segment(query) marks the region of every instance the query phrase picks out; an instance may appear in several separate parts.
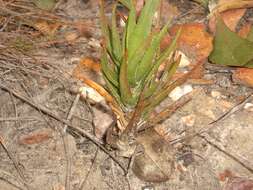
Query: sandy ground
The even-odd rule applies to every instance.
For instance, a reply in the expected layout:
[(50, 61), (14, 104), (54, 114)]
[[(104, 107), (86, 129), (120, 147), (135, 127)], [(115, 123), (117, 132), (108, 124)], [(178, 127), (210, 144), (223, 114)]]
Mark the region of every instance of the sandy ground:
[[(82, 98), (77, 102), (71, 121), (73, 128), (64, 125), (77, 95), (72, 91), (80, 86), (80, 82), (71, 77), (72, 71), (82, 57), (87, 57), (99, 58), (99, 40), (98, 11), (96, 6), (89, 1), (73, 1), (61, 2), (56, 12), (60, 15), (74, 21), (81, 20), (91, 25), (90, 34), (81, 36), (73, 43), (62, 43), (49, 46), (43, 46), (35, 45), (33, 50), (29, 50), (31, 54), (8, 48), (8, 41), (22, 37), (29, 42), (28, 34), (14, 32), (10, 29), (1, 30), (0, 35), (0, 134), (2, 145), (0, 149), (0, 190), (32, 189), (45, 190), (63, 190), (67, 189), (76, 190), (123, 190), (127, 189), (136, 190), (222, 190), (227, 182), (224, 178), (224, 172), (230, 173), (228, 177), (234, 176), (243, 177), (248, 179), (252, 178), (253, 158), (253, 116), (252, 96), (248, 97), (252, 93), (252, 89), (233, 83), (231, 79), (232, 70), (228, 68), (220, 68), (209, 63), (205, 64), (205, 78), (215, 82), (208, 85), (189, 84), (196, 90), (196, 94), (192, 100), (180, 109), (162, 124), (167, 131), (169, 138), (180, 140), (173, 145), (178, 152), (175, 161), (177, 167), (174, 171), (170, 180), (163, 183), (149, 183), (139, 180), (130, 169), (126, 177), (121, 168), (104, 152), (76, 128), (80, 129), (89, 134), (94, 135), (94, 120), (96, 126), (109, 123), (111, 118), (108, 112), (90, 105)], [(187, 2), (171, 1), (174, 6), (179, 6), (182, 13), (196, 5)], [(182, 22), (201, 20), (200, 14), (195, 12), (180, 20)], [(126, 167), (129, 160), (121, 158), (116, 158)], [(167, 106), (169, 99), (160, 106)], [(193, 135), (202, 130), (201, 135)]]

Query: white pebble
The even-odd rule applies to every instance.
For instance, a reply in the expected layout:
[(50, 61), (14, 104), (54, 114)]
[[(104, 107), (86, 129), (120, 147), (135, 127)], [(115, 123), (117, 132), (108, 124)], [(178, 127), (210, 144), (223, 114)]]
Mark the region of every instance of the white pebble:
[(221, 97), (221, 93), (217, 91), (212, 91), (211, 94), (212, 97), (215, 98), (220, 98)]
[(253, 112), (253, 104), (251, 103), (246, 103), (244, 107), (244, 109), (246, 109)]
[(192, 91), (193, 89), (191, 85), (185, 85), (181, 87), (176, 87), (169, 95), (170, 98), (174, 101), (178, 100), (180, 98), (186, 94)]
[(190, 66), (190, 60), (189, 59), (183, 52), (179, 51), (178, 52), (181, 56), (181, 58), (179, 66), (180, 68), (187, 67), (189, 64)]
[(87, 86), (83, 86), (82, 88), (81, 86), (79, 90), (83, 98), (84, 97), (86, 99), (93, 101), (93, 103), (98, 103), (104, 101), (104, 97), (100, 95), (97, 91), (92, 88)]

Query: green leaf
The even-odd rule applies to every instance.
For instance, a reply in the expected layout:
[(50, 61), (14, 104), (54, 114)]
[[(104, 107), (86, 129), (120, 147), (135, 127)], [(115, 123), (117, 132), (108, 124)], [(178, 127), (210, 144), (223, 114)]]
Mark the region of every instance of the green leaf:
[(127, 22), (126, 29), (127, 27), (126, 31), (127, 29), (126, 34), (126, 40), (125, 38), (126, 45), (126, 49), (129, 49), (129, 44), (131, 43), (130, 39), (132, 38), (130, 38), (136, 26), (136, 10), (133, 4), (132, 0), (130, 0), (130, 6), (131, 4), (128, 17)]
[(139, 64), (143, 58), (147, 50), (151, 43), (153, 35), (152, 37), (152, 35), (146, 39), (136, 51), (130, 58), (129, 56), (128, 69), (128, 79), (131, 86), (136, 86), (136, 71), (138, 67)]
[(100, 9), (99, 7), (100, 15), (100, 19), (102, 34), (105, 41), (104, 40), (106, 48), (110, 55), (112, 56), (112, 49), (110, 39), (110, 32), (111, 34), (110, 29), (105, 15), (104, 6), (104, 1), (102, 0), (100, 0)]
[(106, 83), (106, 85), (108, 89), (108, 90), (112, 96), (113, 96), (120, 106), (121, 107), (123, 107), (123, 105), (121, 101), (120, 95), (119, 94), (119, 90), (113, 86), (106, 76), (104, 74), (103, 77)]
[(111, 36), (111, 45), (114, 58), (117, 60), (118, 63), (122, 58), (122, 53), (121, 42), (119, 33), (117, 29), (116, 12), (116, 10), (117, 4), (114, 4), (113, 9), (112, 19)]
[(169, 83), (173, 76), (176, 72), (181, 60), (181, 56), (179, 56), (175, 61), (168, 65), (167, 66), (167, 67), (160, 80), (162, 81), (160, 82), (167, 81), (164, 83)]
[(229, 29), (225, 24), (221, 18), (218, 19), (218, 20), (215, 39), (214, 42), (214, 49), (210, 56), (209, 57), (210, 61), (217, 64), (231, 66), (239, 66), (252, 67), (253, 65), (251, 62), (253, 59), (253, 42), (250, 41), (246, 39), (244, 39), (240, 37), (235, 33), (229, 30)]
[(247, 41), (248, 40), (252, 42), (253, 42), (253, 27), (251, 27), (251, 29), (247, 37)]
[(175, 37), (168, 48), (164, 50), (160, 56), (158, 58), (156, 62), (153, 66), (152, 70), (149, 73), (147, 77), (144, 82), (145, 83), (147, 83), (152, 80), (152, 79), (156, 74), (160, 65), (175, 51), (177, 45), (177, 41), (181, 33), (181, 28), (177, 33)]
[(104, 49), (102, 54), (101, 61), (101, 66), (103, 74), (105, 75), (109, 82), (113, 84), (115, 87), (119, 87), (118, 79), (118, 75), (117, 74), (114, 70), (110, 68), (109, 62), (107, 58), (107, 55), (105, 50)]
[(150, 34), (152, 26), (153, 18), (156, 10), (160, 2), (160, 0), (149, 0), (145, 1), (145, 4), (138, 19), (138, 21), (134, 29), (130, 34), (129, 32), (128, 41), (128, 51), (130, 58), (132, 55), (136, 50), (143, 42), (147, 37)]
[(122, 63), (120, 69), (119, 83), (120, 85), (120, 92), (121, 100), (125, 106), (131, 106), (135, 105), (137, 101), (136, 98), (133, 97), (130, 86), (128, 81), (127, 72), (127, 55), (125, 55)]
[(161, 41), (167, 32), (168, 26), (169, 28), (170, 20), (162, 29), (158, 34), (153, 36), (153, 39), (149, 48), (146, 52), (140, 64), (138, 64), (135, 75), (136, 77), (136, 82), (140, 81), (141, 80), (145, 80), (146, 77), (152, 68), (154, 63), (156, 54), (158, 49), (159, 49)]

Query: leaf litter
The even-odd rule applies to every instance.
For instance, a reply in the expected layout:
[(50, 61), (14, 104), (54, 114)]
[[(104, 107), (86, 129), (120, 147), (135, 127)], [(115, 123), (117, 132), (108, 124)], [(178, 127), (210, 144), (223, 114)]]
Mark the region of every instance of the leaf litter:
[[(228, 106), (234, 103), (239, 96), (243, 97), (250, 92), (250, 88), (236, 85), (231, 81), (229, 90), (222, 88), (218, 84), (222, 83), (221, 74), (212, 66), (207, 70), (205, 61), (212, 48), (212, 36), (206, 33), (205, 25), (201, 24), (201, 31), (194, 25), (188, 35), (186, 31), (189, 23), (185, 23), (185, 36), (192, 38), (182, 40), (183, 52), (191, 62), (195, 58), (199, 60), (205, 59), (201, 65), (198, 76), (204, 80), (211, 79), (215, 82), (205, 86), (196, 84), (191, 87), (204, 90), (191, 101), (185, 105), (180, 107), (162, 126), (164, 139), (151, 129), (143, 130), (138, 140), (142, 146), (136, 149), (135, 161), (132, 166), (133, 172), (143, 180), (149, 181), (170, 179), (167, 183), (150, 184), (157, 189), (167, 188), (172, 189), (212, 189), (220, 187), (216, 179), (217, 175), (227, 167), (250, 178), (249, 173), (220, 153), (210, 145), (195, 139), (176, 144), (172, 146), (169, 142), (188, 135), (218, 116), (226, 110), (223, 106), (226, 100)], [(73, 95), (72, 85), (82, 87), (79, 81), (72, 83), (73, 79), (70, 74), (76, 68), (81, 69), (77, 66), (82, 64), (86, 73), (82, 73), (83, 77), (95, 80), (98, 84), (85, 80), (92, 86), (103, 91), (97, 84), (104, 85), (99, 72), (99, 63), (82, 57), (93, 57), (99, 61), (98, 50), (96, 46), (88, 47), (87, 35), (80, 35), (84, 30), (89, 31), (91, 27), (96, 27), (96, 22), (87, 25), (79, 20), (73, 24), (64, 17), (55, 14), (54, 10), (48, 13), (37, 11), (36, 7), (28, 6), (32, 17), (26, 16), (8, 21), (8, 11), (12, 2), (6, 5), (7, 16), (1, 14), (1, 21), (5, 26), (1, 35), (11, 35), (3, 40), (4, 51), (1, 52), (1, 81), (18, 89), (20, 93), (25, 93), (29, 98), (34, 96), (49, 108), (54, 110), (64, 118), (71, 106)], [(69, 130), (74, 138), (70, 138), (71, 149), (75, 152), (72, 162), (72, 169), (65, 170), (63, 159), (69, 159), (64, 153), (59, 134), (54, 126), (50, 138), (33, 140), (31, 145), (13, 145), (17, 155), (32, 155), (33, 159), (27, 160), (22, 156), (20, 162), (24, 163), (26, 175), (35, 180), (30, 184), (36, 188), (41, 189), (55, 187), (64, 187), (65, 179), (63, 175), (67, 174), (71, 176), (71, 189), (76, 189), (79, 185), (78, 180), (85, 176), (89, 164), (93, 158), (94, 146), (76, 132)], [(115, 167), (115, 163), (109, 162), (106, 154), (102, 154), (94, 157), (94, 166), (86, 179), (85, 189), (95, 187), (101, 189), (128, 189), (129, 185), (131, 189), (140, 189), (146, 186), (144, 182), (137, 180), (130, 169), (127, 179), (122, 175), (121, 170)], [(11, 105), (3, 103), (8, 113), (3, 112), (2, 119), (14, 120), (14, 123), (6, 122), (2, 123), (11, 126), (2, 128), (1, 133), (7, 137), (7, 142), (12, 142), (11, 139), (16, 136), (36, 138), (37, 128), (42, 129), (47, 128), (50, 123), (60, 128), (59, 124), (46, 117), (46, 123), (40, 123), (42, 115), (36, 114), (15, 99)], [(252, 157), (247, 152), (251, 152), (250, 143), (246, 141), (239, 149), (234, 142), (242, 143), (244, 139), (250, 139), (246, 129), (240, 129), (244, 125), (241, 120), (245, 121), (247, 126), (251, 128), (251, 121), (248, 117), (248, 109), (238, 111), (235, 115), (240, 114), (240, 120), (234, 120), (233, 117), (227, 119), (224, 126), (212, 131), (210, 135), (214, 138), (220, 138), (221, 144), (225, 144), (229, 139), (232, 130), (235, 134), (234, 139), (241, 139), (229, 142), (231, 148), (236, 150), (238, 154), (246, 154), (245, 158), (249, 161)], [(71, 122), (92, 133), (100, 128), (100, 123), (92, 127), (92, 116), (89, 103), (78, 102), (82, 105), (76, 107), (76, 112)], [(26, 33), (26, 39), (32, 39), (32, 45), (39, 49), (31, 48), (27, 49), (23, 42), (11, 50), (7, 41), (17, 34), (21, 36)], [(249, 188), (250, 180), (246, 179), (239, 182), (232, 182), (226, 185), (227, 189)], [(49, 175), (42, 166), (46, 163), (49, 169), (60, 176), (60, 182), (56, 182), (54, 177)], [(171, 103), (171, 99), (166, 99), (157, 109), (157, 113), (152, 113), (154, 117)], [(96, 4), (88, 2), (83, 4), (85, 11), (89, 12), (89, 8), (96, 10)], [(35, 20), (33, 24), (26, 25), (27, 21), (35, 16), (47, 18), (39, 22)], [(108, 107), (106, 108), (99, 104), (93, 103), (96, 109), (102, 110), (103, 114), (110, 112)], [(83, 10), (76, 8), (77, 3), (73, 1), (72, 4), (68, 4), (70, 11), (70, 5), (75, 7), (73, 15), (77, 15), (78, 11), (83, 15)], [(20, 117), (21, 113), (25, 116), (35, 114), (36, 117), (29, 118), (25, 123)], [(189, 113), (195, 119), (193, 125), (187, 120), (181, 120), (181, 118), (188, 118)], [(27, 4), (22, 0), (10, 8), (16, 12), (15, 6), (22, 4), (24, 9)], [(15, 22), (26, 20), (21, 29), (16, 28)], [(214, 89), (222, 94), (217, 97), (210, 96)], [(233, 79), (244, 85), (243, 81), (251, 79), (242, 79), (238, 77)], [(185, 152), (184, 143), (189, 144), (191, 149)], [(204, 158), (206, 162), (197, 161), (198, 154)], [(40, 81), (48, 81), (44, 87), (39, 86)], [(11, 187), (1, 181), (1, 185), (7, 189)], [(156, 176), (157, 172), (151, 173), (159, 168), (161, 176)], [(7, 94), (1, 94), (2, 100), (8, 98)], [(8, 115), (16, 113), (15, 118), (8, 118)], [(8, 164), (2, 169), (11, 171)], [(177, 75), (184, 74), (184, 67)], [(216, 74), (210, 75), (207, 71), (211, 71)], [(100, 141), (103, 142), (103, 129)], [(40, 171), (44, 174), (35, 177)], [(15, 34), (7, 31), (17, 30)], [(99, 44), (97, 35), (94, 40)], [(93, 17), (94, 12), (90, 11), (90, 16)], [(117, 158), (126, 164), (126, 160)], [(64, 9), (64, 2), (59, 6)], [(38, 40), (37, 36), (46, 37)], [(16, 131), (18, 125), (23, 127)], [(143, 146), (146, 146), (146, 151), (143, 152)], [(42, 165), (33, 164), (37, 161)], [(101, 122), (107, 118), (101, 117)], [(154, 162), (159, 165), (154, 168)], [(203, 163), (198, 166), (193, 163)], [(232, 72), (225, 76), (230, 77)], [(56, 89), (45, 91), (49, 88)], [(48, 158), (42, 157), (49, 154)], [(246, 40), (250, 41), (250, 35)], [(25, 55), (30, 51), (31, 55)], [(79, 64), (72, 60), (78, 60)], [(244, 78), (247, 74), (241, 74)], [(4, 159), (6, 162), (6, 157), (1, 155)], [(111, 7), (109, 2), (106, 6)], [(236, 128), (232, 123), (236, 123)]]

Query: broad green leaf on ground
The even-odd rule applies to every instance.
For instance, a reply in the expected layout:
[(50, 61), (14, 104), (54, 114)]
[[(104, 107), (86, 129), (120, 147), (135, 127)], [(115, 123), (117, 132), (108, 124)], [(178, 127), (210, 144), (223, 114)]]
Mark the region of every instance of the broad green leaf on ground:
[(253, 42), (249, 41), (248, 39), (244, 39), (240, 37), (235, 33), (228, 29), (228, 27), (226, 26), (221, 18), (219, 18), (217, 24), (217, 29), (215, 38), (214, 43), (214, 49), (210, 56), (209, 57), (210, 61), (217, 64), (231, 66), (240, 66), (253, 68), (253, 61), (252, 63), (253, 57)]

